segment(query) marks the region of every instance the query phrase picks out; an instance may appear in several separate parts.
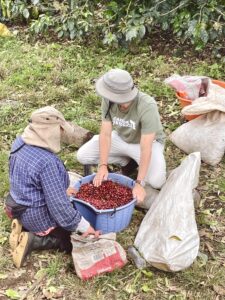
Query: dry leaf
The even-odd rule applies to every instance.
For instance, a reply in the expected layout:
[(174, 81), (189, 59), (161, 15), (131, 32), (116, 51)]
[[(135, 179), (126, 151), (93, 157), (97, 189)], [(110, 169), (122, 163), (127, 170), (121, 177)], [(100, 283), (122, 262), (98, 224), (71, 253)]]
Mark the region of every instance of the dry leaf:
[(6, 37), (11, 36), (11, 34), (7, 27), (5, 27), (7, 26), (1, 23), (0, 24), (0, 36), (2, 37)]
[(213, 249), (211, 245), (209, 243), (205, 242), (205, 244), (207, 248), (211, 255), (213, 253)]
[(213, 285), (213, 289), (218, 295), (225, 296), (225, 288), (221, 286)]

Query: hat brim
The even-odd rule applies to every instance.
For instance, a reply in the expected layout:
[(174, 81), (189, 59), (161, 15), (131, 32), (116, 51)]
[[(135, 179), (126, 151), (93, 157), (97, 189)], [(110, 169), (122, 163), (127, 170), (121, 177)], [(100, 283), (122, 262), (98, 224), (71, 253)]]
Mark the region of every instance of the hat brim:
[(64, 138), (63, 142), (66, 144), (72, 144), (76, 142), (75, 137), (75, 132), (74, 132), (75, 130), (71, 122), (71, 125), (69, 122), (65, 121), (64, 123), (60, 125), (63, 128), (64, 132)]
[(97, 94), (102, 97), (106, 99), (115, 103), (121, 104), (124, 103), (131, 101), (135, 99), (138, 93), (138, 89), (134, 86), (134, 87), (129, 93), (125, 93), (121, 94), (114, 93), (110, 91), (104, 86), (103, 77), (102, 77), (98, 79), (95, 85), (96, 91)]

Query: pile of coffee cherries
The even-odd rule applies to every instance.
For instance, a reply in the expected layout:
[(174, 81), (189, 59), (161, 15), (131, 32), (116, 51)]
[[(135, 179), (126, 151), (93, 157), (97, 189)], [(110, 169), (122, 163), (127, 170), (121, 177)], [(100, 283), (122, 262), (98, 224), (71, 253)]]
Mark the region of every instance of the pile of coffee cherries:
[(95, 187), (92, 183), (88, 183), (81, 185), (81, 186), (77, 194), (76, 193), (76, 198), (83, 200), (89, 203), (99, 210), (116, 208), (124, 205), (128, 203), (132, 200), (133, 196), (132, 195), (132, 189), (128, 187), (112, 181), (111, 180), (107, 180), (102, 182), (102, 183), (99, 187)]

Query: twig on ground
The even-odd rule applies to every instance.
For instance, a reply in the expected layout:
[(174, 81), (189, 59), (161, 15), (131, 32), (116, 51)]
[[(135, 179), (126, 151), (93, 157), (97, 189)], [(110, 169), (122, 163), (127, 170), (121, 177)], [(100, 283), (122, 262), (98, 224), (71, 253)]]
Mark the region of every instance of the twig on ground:
[(39, 285), (47, 275), (47, 274), (45, 271), (32, 285), (24, 294), (20, 299), (21, 300), (25, 300), (30, 293), (37, 287), (39, 286)]

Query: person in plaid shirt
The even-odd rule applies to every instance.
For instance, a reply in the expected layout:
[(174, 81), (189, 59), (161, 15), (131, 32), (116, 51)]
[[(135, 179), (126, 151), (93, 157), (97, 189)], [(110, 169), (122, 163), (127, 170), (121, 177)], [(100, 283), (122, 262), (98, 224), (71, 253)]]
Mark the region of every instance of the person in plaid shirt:
[(6, 210), (9, 216), (13, 218), (12, 229), (9, 240), (10, 245), (13, 251), (13, 261), (16, 267), (20, 268), (23, 264), (27, 255), (33, 250), (40, 249), (58, 249), (62, 251), (71, 252), (72, 246), (70, 239), (70, 234), (74, 231), (82, 233), (85, 236), (89, 234), (99, 235), (99, 232), (94, 230), (90, 225), (71, 204), (68, 196), (77, 192), (69, 187), (69, 176), (62, 161), (57, 157), (56, 153), (60, 151), (61, 142), (70, 143), (70, 138), (73, 134), (73, 128), (70, 124), (66, 122), (62, 114), (52, 107), (45, 107), (32, 112), (30, 123), (25, 129), (22, 135), (16, 138), (12, 146), (10, 154), (9, 165), (10, 192), (6, 200)]

